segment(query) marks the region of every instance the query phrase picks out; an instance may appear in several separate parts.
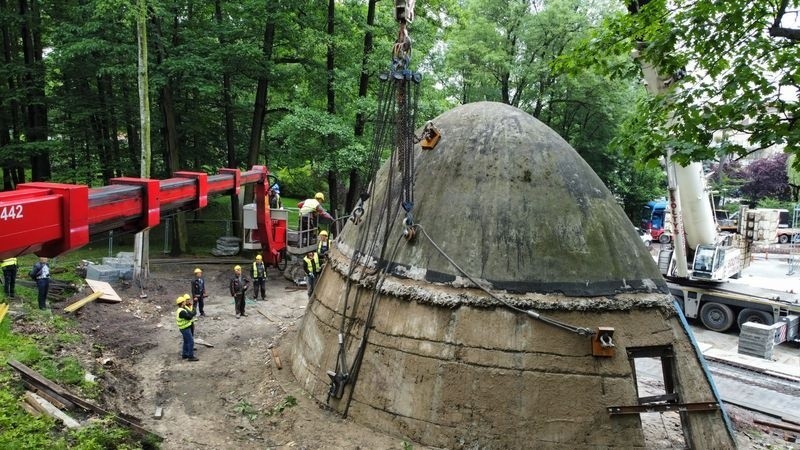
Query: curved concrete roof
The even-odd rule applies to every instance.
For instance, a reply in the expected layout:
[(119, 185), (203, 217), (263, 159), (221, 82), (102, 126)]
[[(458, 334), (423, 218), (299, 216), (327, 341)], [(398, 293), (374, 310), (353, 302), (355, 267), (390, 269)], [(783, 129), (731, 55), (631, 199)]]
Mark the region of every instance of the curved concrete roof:
[[(567, 295), (590, 296), (635, 291), (666, 291), (666, 287), (651, 256), (609, 191), (589, 166), (567, 142), (541, 122), (519, 109), (501, 103), (481, 102), (458, 107), (443, 114), (432, 121), (441, 133), (441, 140), (432, 151), (415, 146), (414, 218), (451, 258), (473, 277), (489, 282), (495, 288), (514, 292), (563, 293)], [(361, 238), (379, 245), (360, 247), (382, 265), (389, 263), (392, 275), (459, 285), (462, 275), (419, 233), (415, 242), (395, 244), (402, 230), (403, 211), (400, 207), (400, 173), (388, 160), (377, 174), (375, 191), (365, 207), (365, 219), (359, 226), (347, 225), (339, 239), (339, 249), (348, 257), (361, 245)], [(387, 188), (391, 179), (390, 211), (385, 211)], [(381, 250), (387, 224), (390, 228), (383, 256)]]

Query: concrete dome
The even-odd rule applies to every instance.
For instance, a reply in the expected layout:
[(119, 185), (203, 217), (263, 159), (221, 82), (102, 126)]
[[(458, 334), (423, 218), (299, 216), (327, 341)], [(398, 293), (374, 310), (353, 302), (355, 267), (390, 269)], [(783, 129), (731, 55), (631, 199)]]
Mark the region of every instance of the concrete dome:
[[(697, 350), (650, 255), (602, 182), (568, 144), (545, 126), (520, 110), (497, 103), (477, 103), (456, 108), (433, 120), (443, 136), (434, 150), (415, 149), (414, 220), (468, 273), (493, 290), (491, 296), (471, 284), (419, 233), (414, 242), (403, 241), (400, 176), (388, 161), (380, 171), (362, 223), (347, 225), (329, 253), (330, 259), (314, 289), (292, 352), (292, 373), (311, 397), (362, 424), (438, 448), (653, 448), (638, 413), (612, 414), (610, 410), (633, 409), (658, 397), (639, 391), (633, 358), (661, 357), (666, 395), (678, 403), (711, 405), (705, 410), (679, 416), (688, 448), (733, 448), (735, 444)], [(615, 331), (613, 354), (596, 354), (591, 337), (574, 329)]]
[[(490, 283), (495, 288), (516, 292), (561, 293), (581, 296), (606, 295), (626, 291), (666, 291), (666, 287), (648, 251), (610, 192), (595, 173), (569, 144), (544, 124), (521, 110), (501, 103), (481, 102), (457, 107), (432, 120), (443, 136), (434, 150), (415, 149), (414, 219), (467, 273)], [(460, 273), (431, 246), (419, 242), (414, 245), (402, 245), (393, 257), (387, 253), (394, 275), (443, 283), (457, 283)], [(355, 227), (347, 227), (340, 238), (341, 250), (350, 256), (360, 233), (368, 233), (368, 241), (382, 238), (387, 221), (392, 228), (390, 242), (402, 231), (402, 212), (395, 207), (390, 218)], [(399, 205), (400, 170), (389, 180), (390, 164), (386, 164), (378, 174), (375, 192), (365, 209), (384, 207), (387, 185), (392, 184), (391, 205)], [(378, 259), (380, 247), (372, 249), (371, 257)]]

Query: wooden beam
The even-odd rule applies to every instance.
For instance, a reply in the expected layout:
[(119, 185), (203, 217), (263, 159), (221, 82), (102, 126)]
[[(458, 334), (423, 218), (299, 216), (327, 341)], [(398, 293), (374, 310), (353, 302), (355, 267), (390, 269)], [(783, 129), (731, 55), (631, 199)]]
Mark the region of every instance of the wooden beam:
[(92, 411), (105, 417), (111, 415), (117, 423), (128, 427), (139, 434), (145, 436), (150, 436), (159, 441), (163, 441), (163, 437), (143, 428), (137, 424), (110, 412), (83, 399), (71, 393), (65, 389), (45, 378), (20, 362), (13, 360), (9, 360), (7, 364), (17, 371), (36, 386), (39, 385), (43, 386), (78, 406), (87, 411)]
[(3, 319), (8, 311), (9, 307), (10, 306), (6, 303), (0, 303), (0, 321), (1, 323)]
[(87, 304), (100, 298), (103, 294), (103, 292), (94, 292), (88, 296), (65, 307), (64, 310), (66, 312), (73, 312), (81, 308)]
[(78, 421), (68, 415), (40, 396), (30, 391), (26, 391), (25, 396), (26, 400), (35, 408), (41, 412), (51, 417), (60, 421), (68, 428), (79, 428), (80, 424)]
[(66, 409), (71, 410), (75, 408), (75, 405), (57, 394), (42, 386), (38, 386), (23, 379), (23, 385), (29, 390), (41, 396), (60, 409)]
[(758, 419), (757, 418), (752, 421), (757, 424), (767, 425), (768, 426), (798, 433), (800, 433), (800, 426), (766, 420)]
[(279, 357), (275, 348), (270, 348), (272, 356), (277, 368), (280, 370), (282, 369), (282, 365)]

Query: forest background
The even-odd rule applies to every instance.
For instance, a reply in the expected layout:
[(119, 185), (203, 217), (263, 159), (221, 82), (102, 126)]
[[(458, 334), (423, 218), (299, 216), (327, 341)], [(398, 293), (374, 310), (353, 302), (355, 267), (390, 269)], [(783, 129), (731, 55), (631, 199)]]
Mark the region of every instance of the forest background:
[[(180, 169), (214, 173), (221, 167), (245, 168), (264, 163), (280, 178), (283, 193), (302, 199), (320, 190), (327, 194), (330, 209), (340, 216), (350, 211), (365, 185), (375, 126), (379, 75), (388, 71), (398, 27), (394, 19), (393, 2), (372, 0), (286, 1), (148, 0), (148, 34), (153, 157), (151, 177), (164, 179)], [(413, 47), (411, 67), (422, 74), (417, 126), (458, 104), (487, 100), (504, 102), (524, 110), (554, 129), (588, 162), (633, 219), (646, 201), (666, 195), (664, 175), (653, 155), (665, 143), (651, 137), (663, 128), (663, 108), (645, 93), (637, 67), (628, 54), (615, 50), (629, 44), (636, 27), (649, 25), (628, 22), (625, 34), (613, 27), (630, 19), (621, 2), (606, 0), (434, 0), (417, 2), (415, 21), (409, 26)], [(0, 0), (3, 61), (0, 71), (0, 158), (4, 191), (24, 182), (46, 180), (100, 186), (115, 176), (139, 176), (140, 128), (137, 89), (137, 40), (133, 2), (124, 0)], [(789, 200), (785, 154), (775, 166), (782, 183), (776, 188), (756, 195)], [(694, 145), (682, 153), (709, 158), (711, 144), (689, 136)], [(728, 176), (717, 177), (718, 184), (732, 183), (736, 190), (753, 180), (740, 169), (737, 183)], [(233, 219), (238, 217), (239, 202), (231, 201)], [(730, 157), (719, 161), (732, 168)], [(734, 148), (730, 155), (745, 153)]]

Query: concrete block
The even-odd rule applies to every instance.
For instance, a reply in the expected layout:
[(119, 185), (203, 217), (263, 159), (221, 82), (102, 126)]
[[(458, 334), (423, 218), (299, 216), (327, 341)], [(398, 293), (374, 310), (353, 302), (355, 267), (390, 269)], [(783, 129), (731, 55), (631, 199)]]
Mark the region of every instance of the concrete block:
[(128, 268), (133, 266), (133, 261), (125, 258), (104, 257), (102, 260), (102, 264), (112, 267), (123, 269)]
[(130, 260), (132, 262), (134, 259), (134, 253), (132, 252), (118, 252), (116, 256), (117, 258)]
[(87, 273), (86, 278), (93, 280), (111, 282), (119, 280), (119, 269), (104, 265), (92, 265), (87, 268)]

